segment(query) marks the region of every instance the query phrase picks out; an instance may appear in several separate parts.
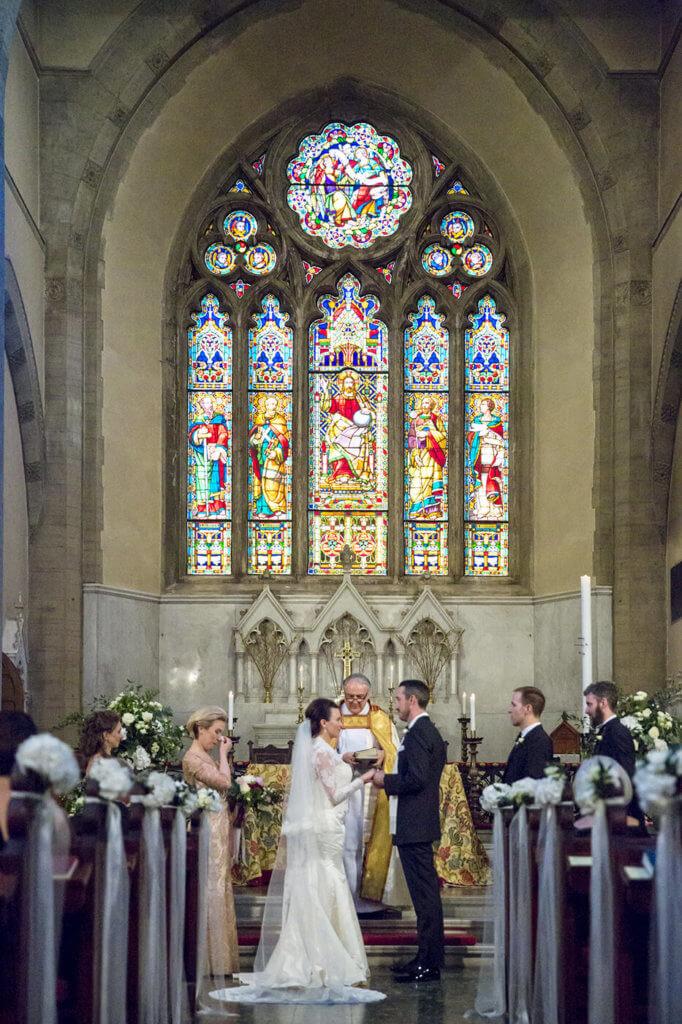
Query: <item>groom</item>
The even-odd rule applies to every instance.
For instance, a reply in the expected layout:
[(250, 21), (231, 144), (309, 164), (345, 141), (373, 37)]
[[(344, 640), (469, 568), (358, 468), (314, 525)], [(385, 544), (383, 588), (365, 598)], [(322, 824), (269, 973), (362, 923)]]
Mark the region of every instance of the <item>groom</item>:
[(440, 970), (444, 962), (444, 936), (443, 915), (439, 881), (434, 862), (433, 842), (441, 837), (439, 809), (439, 782), (446, 759), (444, 742), (425, 710), (430, 696), (428, 688), (422, 681), (402, 681), (397, 690), (395, 707), (400, 719), (408, 725), (399, 753), (394, 774), (377, 771), (372, 781), (389, 795), (392, 812), (397, 802), (397, 817), (391, 816), (391, 827), (417, 917), (418, 951), (417, 957), (396, 969), (396, 981), (401, 982), (423, 982), (440, 978)]

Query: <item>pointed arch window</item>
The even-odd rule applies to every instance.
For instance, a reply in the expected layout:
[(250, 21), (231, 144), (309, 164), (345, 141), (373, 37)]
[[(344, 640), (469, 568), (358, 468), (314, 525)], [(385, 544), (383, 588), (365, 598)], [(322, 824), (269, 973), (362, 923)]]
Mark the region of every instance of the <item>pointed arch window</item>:
[(462, 168), (408, 126), (401, 137), (367, 121), (336, 121), (304, 131), (289, 128), (232, 169), (226, 184), (201, 220), (189, 259), (188, 285), (178, 298), (186, 365), (186, 547), (180, 575), (240, 579), (259, 576), (295, 579), (341, 574), (343, 547), (351, 547), (354, 575), (377, 579), (428, 575), (441, 579), (509, 577), (512, 493), (510, 485), (510, 355), (514, 300), (506, 282), (508, 259), (492, 212)]

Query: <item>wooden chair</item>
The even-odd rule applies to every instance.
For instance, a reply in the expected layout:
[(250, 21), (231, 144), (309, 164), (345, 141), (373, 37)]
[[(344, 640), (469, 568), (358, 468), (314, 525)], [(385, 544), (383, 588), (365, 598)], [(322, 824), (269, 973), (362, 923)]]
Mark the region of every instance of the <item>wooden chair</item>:
[(256, 764), (290, 764), (291, 762), (294, 743), (291, 739), (286, 748), (279, 748), (271, 744), (264, 747), (255, 747), (252, 741), (248, 741), (249, 755), (249, 763)]
[(580, 733), (565, 719), (566, 711), (562, 716), (562, 722), (549, 734), (553, 744), (553, 749), (554, 755), (580, 755)]

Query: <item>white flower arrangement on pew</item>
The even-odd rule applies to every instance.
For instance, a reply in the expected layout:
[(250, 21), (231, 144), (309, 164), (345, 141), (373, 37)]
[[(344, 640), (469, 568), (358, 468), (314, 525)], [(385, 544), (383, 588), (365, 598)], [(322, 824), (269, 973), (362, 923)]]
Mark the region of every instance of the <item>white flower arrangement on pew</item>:
[(594, 763), (588, 772), (583, 775), (577, 774), (574, 786), (574, 796), (582, 815), (594, 813), (598, 803), (623, 796), (623, 780), (619, 771), (619, 767), (616, 763), (608, 764), (597, 755), (593, 759)]
[(225, 805), (220, 795), (216, 790), (209, 788), (201, 788), (197, 790), (197, 795), (200, 809), (215, 813), (219, 812)]
[(99, 797), (104, 800), (113, 801), (127, 796), (132, 788), (134, 781), (129, 767), (113, 758), (98, 757), (93, 761), (89, 777), (99, 784)]
[(650, 750), (638, 763), (634, 777), (634, 782), (641, 805), (648, 815), (660, 815), (670, 800), (682, 792), (682, 744), (678, 744), (663, 750)]
[(146, 793), (137, 799), (147, 808), (154, 809), (167, 805), (173, 805), (176, 797), (176, 783), (172, 776), (162, 772), (155, 771), (137, 780), (146, 788)]
[(188, 818), (200, 807), (198, 792), (196, 788), (185, 781), (186, 780), (174, 778), (175, 790), (175, 805), (179, 807), (184, 815)]
[(550, 765), (545, 768), (544, 776), (539, 779), (526, 777), (510, 785), (498, 782), (485, 787), (481, 794), (480, 803), (482, 810), (492, 814), (497, 808), (508, 807), (520, 808), (521, 804), (543, 806), (560, 803), (563, 797), (565, 782), (565, 773), (559, 765)]
[(22, 773), (30, 771), (39, 777), (44, 785), (45, 789), (49, 788), (57, 795), (67, 794), (80, 783), (80, 771), (71, 747), (56, 737), (48, 733), (40, 733), (26, 739), (17, 749), (15, 761)]
[(487, 786), (482, 790), (480, 798), (480, 805), (483, 811), (487, 813), (493, 813), (500, 808), (513, 805), (510, 796), (512, 787), (506, 783), (496, 782)]

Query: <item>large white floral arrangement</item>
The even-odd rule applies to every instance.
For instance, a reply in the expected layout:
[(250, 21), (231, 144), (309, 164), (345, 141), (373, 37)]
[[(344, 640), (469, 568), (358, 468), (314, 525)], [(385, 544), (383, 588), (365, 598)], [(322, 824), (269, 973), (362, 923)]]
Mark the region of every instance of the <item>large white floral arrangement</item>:
[(682, 722), (661, 707), (661, 701), (658, 695), (649, 696), (644, 690), (634, 694), (621, 697), (619, 701), (618, 712), (621, 721), (631, 732), (636, 749), (639, 754), (650, 750), (665, 751), (670, 745), (682, 741)]
[(664, 750), (656, 749), (648, 752), (638, 764), (634, 777), (634, 782), (641, 805), (649, 815), (659, 815), (671, 799), (679, 794), (682, 787), (682, 745), (677, 744)]
[(49, 733), (40, 733), (28, 738), (18, 747), (15, 757), (16, 764), (22, 772), (31, 771), (39, 776), (47, 788), (51, 788), (54, 793), (60, 795), (68, 793), (80, 783), (80, 771), (72, 749), (65, 743)]
[(143, 771), (151, 767), (162, 767), (175, 760), (182, 748), (184, 735), (182, 728), (174, 723), (172, 709), (156, 699), (158, 691), (131, 685), (106, 704), (107, 708), (119, 714), (126, 734), (119, 748), (119, 754), (136, 771)]

